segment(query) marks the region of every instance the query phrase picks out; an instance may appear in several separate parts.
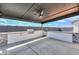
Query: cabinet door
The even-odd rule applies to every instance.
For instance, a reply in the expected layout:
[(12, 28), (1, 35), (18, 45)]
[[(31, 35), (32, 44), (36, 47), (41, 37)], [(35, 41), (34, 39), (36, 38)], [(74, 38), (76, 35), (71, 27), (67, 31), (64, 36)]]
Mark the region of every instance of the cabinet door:
[(8, 43), (12, 43), (16, 42), (21, 41), (21, 37), (20, 33), (12, 33), (8, 34)]

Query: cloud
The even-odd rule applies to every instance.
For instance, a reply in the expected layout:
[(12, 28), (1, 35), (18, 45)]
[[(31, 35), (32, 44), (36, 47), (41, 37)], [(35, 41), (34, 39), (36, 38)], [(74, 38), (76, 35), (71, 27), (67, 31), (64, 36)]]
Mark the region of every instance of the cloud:
[(57, 20), (59, 21), (55, 21), (58, 22), (66, 22), (66, 20)]
[(72, 21), (72, 22), (76, 20), (79, 20), (79, 15), (77, 16), (76, 16), (68, 18), (68, 20)]

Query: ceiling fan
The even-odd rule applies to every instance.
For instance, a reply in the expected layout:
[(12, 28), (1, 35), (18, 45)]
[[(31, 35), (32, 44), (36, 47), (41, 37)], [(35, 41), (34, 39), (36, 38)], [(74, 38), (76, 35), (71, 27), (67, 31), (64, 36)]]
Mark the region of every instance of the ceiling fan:
[(44, 12), (44, 8), (42, 7), (38, 7), (40, 8), (36, 8), (34, 11), (39, 18), (43, 18)]
[(43, 16), (44, 11), (42, 9), (39, 15), (40, 18), (44, 17)]

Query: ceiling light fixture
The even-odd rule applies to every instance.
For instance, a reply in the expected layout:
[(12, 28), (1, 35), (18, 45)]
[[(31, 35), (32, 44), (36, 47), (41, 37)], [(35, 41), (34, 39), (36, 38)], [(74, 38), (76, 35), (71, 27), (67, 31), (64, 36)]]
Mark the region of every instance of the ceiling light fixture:
[(38, 16), (41, 18), (43, 18), (43, 16)]

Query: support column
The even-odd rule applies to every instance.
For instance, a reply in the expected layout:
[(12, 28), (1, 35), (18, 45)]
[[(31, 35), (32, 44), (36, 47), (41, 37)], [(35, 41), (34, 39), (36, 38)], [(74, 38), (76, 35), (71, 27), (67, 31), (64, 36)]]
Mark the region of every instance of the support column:
[(41, 30), (43, 30), (43, 23), (41, 23)]
[(43, 24), (42, 22), (41, 25), (42, 35), (44, 36)]

